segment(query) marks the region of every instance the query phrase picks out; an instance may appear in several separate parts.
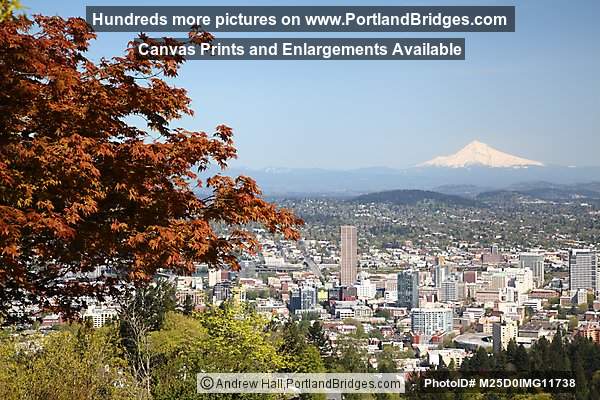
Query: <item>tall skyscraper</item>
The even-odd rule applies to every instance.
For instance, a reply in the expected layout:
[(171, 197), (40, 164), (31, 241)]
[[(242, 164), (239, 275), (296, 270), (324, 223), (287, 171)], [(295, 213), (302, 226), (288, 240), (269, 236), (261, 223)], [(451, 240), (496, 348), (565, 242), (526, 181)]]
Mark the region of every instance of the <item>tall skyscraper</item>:
[(398, 307), (405, 307), (409, 309), (418, 307), (418, 301), (419, 297), (418, 293), (419, 283), (419, 274), (417, 270), (400, 271), (397, 276), (398, 281), (397, 285), (398, 303)]
[(350, 286), (355, 283), (357, 276), (357, 266), (358, 262), (357, 247), (357, 231), (355, 226), (341, 226), (341, 238), (340, 277), (340, 286)]
[(519, 257), (520, 261), (521, 268), (529, 268), (533, 273), (533, 277), (534, 283), (536, 287), (542, 287), (544, 284), (544, 254), (535, 252), (530, 252), (526, 253), (521, 253)]
[(599, 279), (597, 253), (594, 251), (587, 249), (572, 249), (569, 253), (569, 269), (570, 289), (573, 290), (583, 289), (596, 291), (600, 290)]

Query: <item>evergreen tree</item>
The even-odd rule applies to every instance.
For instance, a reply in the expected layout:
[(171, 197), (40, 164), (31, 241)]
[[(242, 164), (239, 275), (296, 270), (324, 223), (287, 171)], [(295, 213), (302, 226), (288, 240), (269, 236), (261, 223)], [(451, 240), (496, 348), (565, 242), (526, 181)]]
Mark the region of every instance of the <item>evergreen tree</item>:
[(332, 361), (332, 372), (348, 372), (363, 373), (368, 372), (368, 367), (366, 361), (367, 356), (366, 352), (356, 345), (354, 338), (346, 338), (338, 341), (336, 351), (336, 355)]
[(182, 307), (182, 311), (184, 315), (188, 315), (188, 316), (192, 315), (192, 314), (194, 310), (194, 303), (192, 297), (193, 296), (186, 296), (185, 299), (184, 303)]
[(511, 339), (508, 344), (507, 346), (506, 353), (507, 361), (514, 364), (517, 349), (517, 345), (515, 339)]
[(491, 364), (493, 370), (495, 370), (504, 371), (508, 369), (508, 359), (507, 352), (503, 350), (499, 352), (494, 354), (490, 359), (490, 366)]
[(534, 345), (532, 348), (530, 361), (531, 360), (532, 364), (530, 364), (530, 370), (535, 371), (545, 371), (549, 369), (549, 365), (551, 361), (549, 354), (549, 343), (547, 339), (542, 336)]
[(565, 371), (570, 370), (570, 363), (565, 350), (562, 329), (558, 329), (551, 342), (549, 348), (549, 355), (553, 360), (547, 360), (550, 366), (549, 369), (560, 371)]
[(469, 371), (486, 371), (491, 369), (490, 357), (486, 350), (482, 347), (479, 347), (473, 356), (465, 363), (463, 363), (463, 369)]
[(330, 357), (332, 350), (331, 345), (328, 337), (323, 329), (322, 325), (319, 321), (315, 321), (308, 329), (307, 336), (308, 342), (315, 346), (319, 351), (322, 357)]
[(529, 355), (525, 348), (522, 344), (517, 347), (514, 358), (513, 362), (517, 370), (525, 372), (530, 370), (530, 366)]

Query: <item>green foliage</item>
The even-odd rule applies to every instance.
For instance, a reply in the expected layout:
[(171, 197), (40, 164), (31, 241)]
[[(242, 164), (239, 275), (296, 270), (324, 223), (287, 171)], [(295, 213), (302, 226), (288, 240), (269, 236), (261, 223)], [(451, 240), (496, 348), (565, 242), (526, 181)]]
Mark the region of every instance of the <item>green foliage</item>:
[(121, 300), (119, 312), (119, 329), (122, 345), (125, 350), (129, 363), (134, 374), (145, 386), (147, 394), (151, 393), (152, 356), (149, 350), (148, 338), (150, 333), (158, 330), (162, 327), (167, 313), (175, 309), (175, 287), (164, 279), (150, 284), (137, 287), (134, 291), (125, 294)]
[(588, 293), (587, 296), (587, 305), (590, 310), (593, 308), (593, 304), (596, 298), (595, 294), (593, 293)]
[(576, 316), (573, 316), (569, 317), (568, 327), (570, 331), (572, 331), (576, 329), (578, 325), (579, 322), (577, 317)]
[(364, 328), (361, 322), (353, 318), (347, 318), (343, 320), (343, 323), (347, 325), (352, 325), (356, 327), (356, 331), (353, 335), (356, 339), (361, 339), (369, 337), (365, 334)]
[(352, 372), (361, 373), (368, 372), (367, 357), (366, 351), (361, 347), (357, 345), (355, 338), (347, 337), (339, 339), (335, 351), (336, 355), (333, 359), (330, 366), (330, 370), (334, 372)]
[[(569, 371), (573, 373), (577, 381), (575, 395), (566, 397), (555, 397), (582, 400), (600, 400), (600, 346), (585, 338), (580, 337), (566, 338), (563, 331), (559, 329), (550, 343), (545, 337), (541, 337), (528, 351), (521, 345), (517, 346), (509, 343), (507, 350), (488, 356), (485, 350), (479, 349), (473, 357), (464, 361), (461, 369), (467, 371), (496, 370), (508, 370), (512, 369), (524, 372)], [(504, 397), (518, 399), (550, 399), (549, 395), (543, 394), (534, 395), (519, 395)], [(504, 358), (508, 363), (503, 363)]]
[(379, 329), (375, 328), (371, 330), (368, 335), (369, 338), (375, 338), (381, 340), (385, 339), (384, 338), (383, 335)]
[(14, 11), (15, 11), (22, 8), (21, 4), (19, 0), (0, 0), (0, 22), (12, 15)]
[(60, 400), (87, 400), (146, 399), (145, 392), (130, 373), (122, 351), (118, 344), (118, 335), (113, 326), (94, 330), (88, 327), (76, 325), (67, 329), (44, 336), (30, 336), (24, 339), (3, 339), (0, 343), (0, 398), (4, 400), (31, 399)]
[(184, 302), (182, 309), (183, 314), (188, 315), (188, 316), (192, 314), (194, 310), (194, 302), (192, 296), (186, 296)]
[(139, 317), (148, 330), (153, 331), (160, 329), (167, 313), (174, 310), (176, 306), (175, 295), (175, 288), (173, 284), (165, 280), (159, 280), (146, 285), (137, 286), (133, 291), (126, 293), (120, 303), (121, 313), (121, 320), (126, 317), (135, 315)]
[(583, 314), (589, 310), (590, 308), (587, 303), (578, 304), (576, 311), (577, 314)]
[(312, 325), (309, 326), (307, 333), (307, 339), (309, 343), (310, 343), (318, 349), (321, 356), (325, 358), (331, 356), (332, 352), (331, 344), (324, 330), (323, 329), (322, 325), (319, 321), (315, 321)]
[(526, 371), (530, 370), (530, 366), (529, 355), (524, 347), (521, 343), (517, 348), (512, 362), (516, 369), (520, 371)]
[[(214, 307), (201, 314), (196, 314), (192, 317), (171, 312), (167, 314), (163, 328), (150, 334), (149, 347), (154, 362), (152, 395), (154, 399), (198, 399), (206, 397), (196, 394), (196, 373), (204, 372), (278, 372), (289, 366), (289, 355), (281, 352), (281, 341), (267, 330), (267, 321), (246, 307), (233, 303), (225, 303), (220, 307)], [(262, 395), (244, 395), (240, 398), (269, 398)], [(210, 398), (231, 398), (225, 395), (215, 395)], [(308, 349), (304, 356), (311, 357)]]
[(468, 371), (490, 371), (493, 364), (487, 351), (483, 347), (479, 347), (475, 353), (471, 358), (464, 360), (461, 369)]
[(377, 357), (377, 371), (383, 373), (393, 373), (397, 371), (397, 364), (396, 360), (402, 358), (402, 352), (398, 349), (392, 346), (385, 346), (382, 351)]
[(380, 309), (377, 310), (374, 315), (376, 317), (382, 317), (386, 319), (391, 319), (393, 318), (392, 313), (390, 310), (388, 310), (380, 308)]

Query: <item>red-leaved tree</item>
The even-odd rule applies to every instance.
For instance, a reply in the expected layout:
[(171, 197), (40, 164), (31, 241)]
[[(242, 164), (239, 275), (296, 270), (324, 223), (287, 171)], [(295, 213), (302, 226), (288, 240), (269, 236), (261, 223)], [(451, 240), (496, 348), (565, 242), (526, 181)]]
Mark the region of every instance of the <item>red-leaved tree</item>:
[[(7, 324), (21, 311), (28, 312), (43, 309), (73, 313), (80, 305), (82, 296), (103, 296), (114, 292), (114, 287), (124, 281), (141, 282), (151, 279), (159, 267), (183, 273), (192, 271), (194, 262), (207, 263), (211, 266), (238, 268), (236, 254), (258, 251), (258, 243), (247, 225), (256, 223), (290, 239), (298, 238), (297, 226), (302, 222), (288, 210), (280, 209), (262, 199), (260, 190), (252, 179), (242, 176), (234, 178), (208, 173), (212, 164), (223, 169), (236, 154), (230, 127), (220, 124), (212, 134), (171, 128), (171, 123), (185, 114), (191, 115), (190, 100), (184, 89), (170, 86), (160, 76), (174, 77), (184, 58), (170, 57), (154, 60), (140, 58), (131, 44), (124, 56), (93, 62), (84, 55), (95, 35), (83, 19), (35, 16), (32, 20), (22, 16), (7, 18), (0, 23), (0, 317)], [(84, 278), (98, 267), (106, 267), (115, 273), (100, 280)], [(201, 42), (213, 39), (208, 33), (192, 33), (192, 41)], [(147, 126), (143, 130), (131, 123), (132, 117), (141, 117)], [(227, 226), (226, 233), (220, 235), (214, 226)], [(203, 199), (199, 192), (208, 193)]]

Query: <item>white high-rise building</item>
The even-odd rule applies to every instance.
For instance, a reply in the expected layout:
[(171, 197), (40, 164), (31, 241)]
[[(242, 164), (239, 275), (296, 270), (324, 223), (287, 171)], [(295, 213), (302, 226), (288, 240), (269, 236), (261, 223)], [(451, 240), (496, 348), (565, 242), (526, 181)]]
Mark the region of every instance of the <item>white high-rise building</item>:
[(600, 289), (599, 281), (600, 275), (598, 272), (598, 267), (597, 252), (587, 249), (572, 249), (569, 253), (569, 268), (570, 290), (576, 290), (581, 289), (597, 291)]
[(544, 254), (537, 252), (529, 252), (525, 253), (521, 253), (519, 257), (520, 264), (521, 268), (528, 268), (532, 270), (533, 276), (533, 280), (536, 287), (543, 287), (544, 283)]
[(511, 339), (516, 339), (518, 334), (518, 327), (517, 322), (510, 319), (507, 319), (501, 322), (494, 323), (492, 327), (493, 347), (494, 352), (499, 352), (506, 349)]
[(357, 230), (355, 226), (341, 226), (340, 257), (340, 286), (352, 286), (356, 282), (357, 274), (358, 255), (357, 252)]
[(440, 301), (445, 302), (455, 302), (459, 300), (459, 293), (458, 282), (454, 280), (447, 280), (441, 283), (440, 294)]
[(436, 265), (433, 269), (434, 281), (435, 287), (440, 288), (442, 287), (442, 283), (447, 279), (448, 273), (448, 267), (447, 267), (443, 265)]
[(99, 328), (112, 321), (118, 318), (118, 314), (116, 306), (99, 303), (100, 304), (90, 305), (83, 313), (83, 319), (91, 321), (94, 328)]
[(221, 270), (212, 268), (209, 268), (208, 273), (208, 287), (214, 287), (216, 284), (221, 282)]
[(440, 308), (413, 308), (411, 311), (411, 329), (414, 333), (427, 335), (428, 336), (435, 334), (435, 333), (448, 332), (452, 331), (453, 327), (453, 313), (452, 309)]
[(355, 286), (357, 291), (357, 299), (362, 300), (370, 300), (376, 298), (377, 289), (376, 284), (371, 282), (370, 279), (361, 279), (361, 281)]
[(534, 288), (534, 282), (532, 270), (528, 268), (524, 268), (520, 269), (517, 269), (514, 275), (514, 286), (517, 290), (518, 293), (523, 294), (528, 292)]

